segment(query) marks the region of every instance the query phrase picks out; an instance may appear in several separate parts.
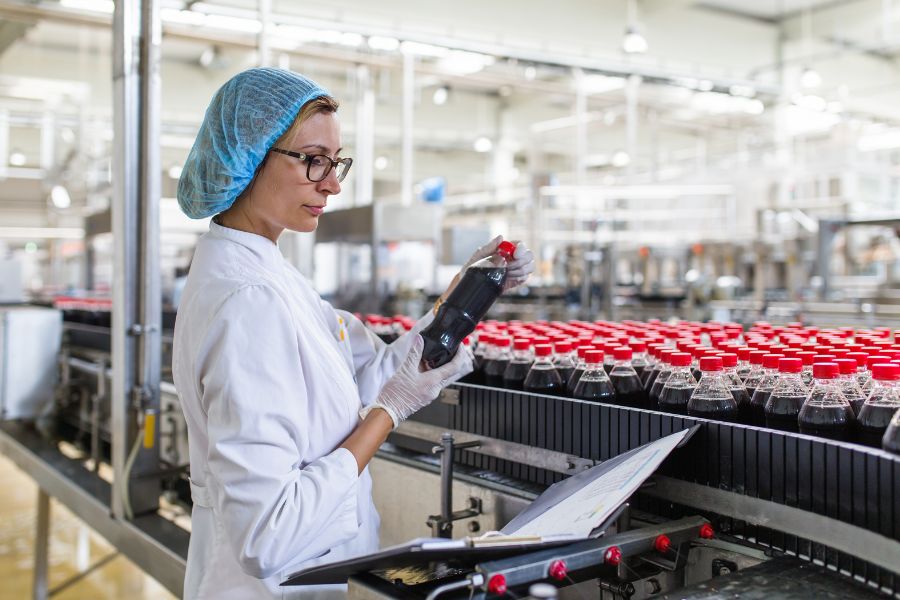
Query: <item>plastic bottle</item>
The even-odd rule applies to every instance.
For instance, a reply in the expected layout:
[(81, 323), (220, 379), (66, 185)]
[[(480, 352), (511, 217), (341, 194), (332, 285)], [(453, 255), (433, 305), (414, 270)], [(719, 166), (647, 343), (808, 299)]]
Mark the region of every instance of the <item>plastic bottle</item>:
[(871, 393), (861, 408), (857, 419), (860, 443), (876, 447), (880, 447), (885, 432), (894, 414), (900, 407), (900, 365), (879, 363), (872, 366), (872, 375), (875, 382)]
[(672, 370), (669, 376), (662, 386), (659, 396), (658, 403), (659, 410), (679, 414), (686, 414), (688, 403), (697, 383), (692, 373), (691, 364), (692, 358), (690, 353), (673, 353), (670, 359)]
[(864, 394), (868, 397), (874, 389), (876, 383), (873, 369), (875, 364), (887, 364), (891, 362), (888, 356), (880, 354), (871, 354), (867, 356), (866, 365), (866, 369), (867, 375), (860, 384)]
[(621, 405), (639, 408), (647, 408), (649, 403), (648, 394), (644, 391), (640, 378), (631, 363), (632, 355), (632, 349), (626, 346), (621, 346), (614, 349), (613, 353), (615, 362), (609, 376), (615, 390), (617, 403)]
[(840, 358), (833, 361), (838, 365), (839, 371), (839, 376), (838, 380), (840, 388), (844, 396), (852, 407), (855, 417), (859, 412), (866, 398), (856, 379), (857, 365), (855, 359), (844, 358)]
[(663, 365), (661, 358), (661, 353), (665, 347), (658, 344), (654, 344), (649, 347), (648, 352), (652, 360), (652, 364), (646, 372), (646, 376), (644, 379), (643, 386), (648, 395)]
[(816, 361), (816, 352), (805, 351), (797, 353), (797, 358), (801, 359), (803, 367), (801, 373), (801, 378), (804, 384), (808, 387), (810, 387), (814, 378), (813, 371), (814, 362)]
[(886, 430), (882, 439), (882, 448), (886, 451), (890, 452), (894, 454), (900, 455), (900, 409), (898, 409), (892, 418), (887, 429)]
[(615, 391), (611, 382), (603, 367), (603, 351), (591, 350), (586, 353), (586, 367), (574, 389), (573, 396), (578, 399), (606, 403), (614, 403), (616, 398)]
[(484, 374), (484, 385), (499, 388), (503, 386), (503, 376), (507, 366), (511, 358), (510, 349), (510, 338), (503, 336), (495, 336), (493, 345), (488, 351), (485, 357), (483, 372)]
[(632, 358), (631, 360), (632, 366), (641, 380), (642, 384), (646, 381), (645, 376), (645, 370), (647, 370), (648, 365), (647, 346), (645, 342), (641, 341), (636, 341), (628, 344), (632, 351)]
[(672, 355), (677, 352), (668, 348), (660, 353), (660, 369), (649, 392), (649, 400), (651, 407), (659, 408), (659, 398), (664, 385), (672, 373), (672, 365), (671, 363)]
[(766, 354), (763, 358), (763, 363), (764, 373), (762, 377), (759, 381), (751, 397), (751, 407), (752, 421), (754, 425), (765, 426), (765, 406), (779, 378), (779, 360), (784, 357), (780, 354)]
[[(575, 387), (577, 384), (579, 379), (586, 369), (586, 353), (595, 349), (592, 345), (582, 345), (577, 348), (577, 353), (578, 359), (574, 371), (566, 383), (566, 396), (573, 396)], [(601, 363), (603, 359), (603, 350), (598, 350), (601, 354)]]
[(477, 324), (485, 315), (502, 292), (507, 274), (507, 264), (512, 258), (516, 249), (515, 244), (505, 241), (500, 243), (496, 254), (478, 261), (467, 268), (457, 285), (440, 307), (434, 320), (421, 334), (424, 339), (423, 362), (429, 368), (433, 369), (449, 362), (454, 356), (461, 341), (474, 330)]
[(527, 338), (517, 338), (513, 340), (513, 350), (511, 358), (506, 367), (503, 374), (503, 388), (511, 390), (522, 391), (524, 388), (524, 381), (533, 362), (533, 356), (531, 348), (531, 340)]
[(615, 343), (605, 342), (601, 342), (597, 345), (602, 347), (600, 349), (604, 350), (604, 368), (608, 375), (610, 374), (615, 364), (614, 349), (619, 346)]
[(524, 381), (524, 390), (527, 392), (554, 395), (561, 395), (563, 390), (563, 382), (552, 361), (553, 347), (548, 344), (539, 344), (534, 346), (535, 359)]
[(840, 372), (838, 364), (831, 362), (816, 362), (813, 368), (813, 386), (798, 415), (798, 426), (801, 433), (849, 442), (852, 438), (855, 418), (853, 410), (841, 390)]
[(750, 361), (752, 350), (750, 347), (745, 346), (738, 348), (737, 353), (739, 361), (735, 372), (742, 382), (748, 377), (752, 369), (752, 365)]
[(722, 421), (736, 421), (738, 414), (738, 405), (730, 389), (730, 384), (723, 371), (723, 362), (720, 357), (706, 356), (700, 359), (700, 369), (703, 375), (693, 392), (687, 404), (687, 414), (691, 416)]
[(744, 381), (744, 385), (748, 395), (752, 398), (754, 393), (760, 382), (767, 372), (763, 365), (764, 357), (768, 352), (764, 350), (751, 350), (750, 357), (751, 369)]
[(576, 367), (576, 362), (572, 356), (572, 344), (568, 341), (559, 341), (554, 344), (555, 356), (554, 354), (553, 363), (560, 375), (565, 385), (571, 377)]
[(723, 364), (723, 376), (730, 390), (738, 408), (737, 422), (748, 424), (752, 422), (752, 415), (750, 401), (750, 397), (747, 392), (737, 371), (738, 365), (738, 355), (731, 352), (720, 354)]
[(478, 337), (475, 349), (473, 352), (473, 371), (471, 379), (472, 383), (480, 384), (484, 384), (484, 369), (486, 356), (489, 350), (493, 345), (493, 334), (486, 332), (482, 332)]
[(794, 432), (798, 432), (798, 415), (809, 394), (809, 390), (802, 380), (803, 362), (798, 358), (780, 358), (779, 363), (779, 375), (778, 380), (767, 401), (764, 408), (766, 427)]

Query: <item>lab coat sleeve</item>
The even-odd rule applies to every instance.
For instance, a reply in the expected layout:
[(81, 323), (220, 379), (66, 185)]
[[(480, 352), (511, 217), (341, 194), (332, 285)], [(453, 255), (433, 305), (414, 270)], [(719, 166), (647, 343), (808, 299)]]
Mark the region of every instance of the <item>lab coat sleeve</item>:
[(208, 468), (214, 507), (229, 543), (245, 573), (258, 578), (267, 578), (296, 563), (317, 557), (357, 535), (359, 525), (357, 521), (358, 465), (350, 451), (340, 448), (306, 465), (304, 457), (310, 439), (305, 418), (308, 403), (302, 361), (291, 314), (281, 297), (263, 285), (249, 285), (232, 294), (211, 321), (197, 364), (203, 409), (207, 412), (209, 443)]
[[(347, 333), (352, 353), (354, 369), (360, 397), (363, 406), (367, 406), (375, 401), (383, 386), (402, 364), (410, 349), (414, 337), (432, 322), (434, 317), (431, 311), (417, 321), (413, 328), (390, 344), (386, 344), (362, 322), (352, 314), (338, 309), (336, 314), (341, 317), (347, 328)], [(328, 309), (335, 310), (328, 305)]]

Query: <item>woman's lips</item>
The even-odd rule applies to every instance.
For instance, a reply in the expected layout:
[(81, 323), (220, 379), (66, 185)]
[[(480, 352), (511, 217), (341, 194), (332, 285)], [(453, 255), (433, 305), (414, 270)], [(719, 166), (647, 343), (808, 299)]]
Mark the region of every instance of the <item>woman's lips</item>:
[(304, 208), (308, 211), (314, 216), (320, 216), (324, 211), (325, 206), (314, 206), (304, 205)]

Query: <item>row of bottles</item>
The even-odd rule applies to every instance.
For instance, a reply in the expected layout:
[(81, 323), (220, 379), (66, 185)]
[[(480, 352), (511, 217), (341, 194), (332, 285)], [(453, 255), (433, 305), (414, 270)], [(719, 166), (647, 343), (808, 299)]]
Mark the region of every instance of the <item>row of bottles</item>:
[(720, 327), (704, 326), (679, 332), (679, 328), (637, 327), (633, 321), (626, 324), (541, 323), (527, 324), (517, 322), (498, 327), (496, 322), (480, 324), (473, 337), (477, 368), (467, 381), (500, 388), (555, 395), (748, 424), (893, 448), (900, 446), (900, 413), (890, 428), (891, 419), (900, 409), (900, 335), (890, 340), (890, 330), (859, 332), (846, 328), (831, 331), (791, 326), (773, 335), (775, 329), (758, 324), (745, 333), (739, 326)]

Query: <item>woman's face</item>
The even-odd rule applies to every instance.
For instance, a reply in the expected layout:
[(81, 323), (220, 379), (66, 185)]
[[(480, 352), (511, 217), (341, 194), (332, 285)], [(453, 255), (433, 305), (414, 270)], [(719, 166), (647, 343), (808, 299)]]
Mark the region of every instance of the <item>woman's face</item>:
[[(269, 152), (266, 161), (241, 208), (246, 211), (257, 232), (275, 241), (284, 229), (300, 232), (312, 232), (317, 228), (318, 220), (326, 205), (328, 197), (340, 193), (341, 187), (336, 176), (336, 169), (332, 168), (323, 181), (313, 182), (307, 176), (307, 162), (281, 153)], [(335, 113), (315, 113), (302, 123), (293, 139), (282, 141), (277, 147), (299, 153), (325, 155), (333, 159), (340, 158), (341, 144), (339, 123)]]

